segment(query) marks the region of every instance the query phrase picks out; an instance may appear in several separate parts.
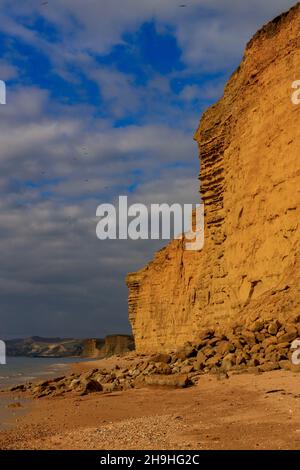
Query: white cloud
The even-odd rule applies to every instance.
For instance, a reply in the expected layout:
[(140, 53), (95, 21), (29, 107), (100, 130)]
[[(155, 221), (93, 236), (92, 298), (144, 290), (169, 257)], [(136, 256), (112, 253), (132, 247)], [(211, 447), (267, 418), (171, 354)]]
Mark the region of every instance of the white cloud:
[[(47, 92), (34, 88), (19, 88), (16, 92), (12, 91), (10, 103), (1, 109), (0, 131), (2, 136), (0, 161), (2, 170), (0, 178), (0, 234), (2, 321), (8, 333), (15, 334), (74, 335), (79, 334), (87, 336), (122, 331), (127, 329), (126, 304), (127, 291), (124, 282), (126, 272), (141, 267), (161, 243), (151, 242), (100, 242), (96, 237), (96, 208), (100, 203), (113, 201), (117, 194), (126, 194), (131, 184), (138, 183), (136, 197), (147, 203), (170, 200), (194, 202), (197, 195), (197, 180), (194, 176), (197, 166), (197, 152), (191, 133), (164, 125), (148, 124), (112, 129), (110, 121), (92, 120), (89, 108), (73, 107), (71, 116), (69, 106), (64, 107), (51, 102)], [(183, 159), (191, 165), (178, 171), (176, 162)], [(129, 200), (135, 203), (135, 195)], [(30, 180), (34, 186), (26, 184)]]
[[(179, 8), (180, 3), (173, 0), (108, 0), (53, 0), (44, 6), (34, 0), (12, 3), (8, 0), (3, 3), (15, 16), (15, 20), (2, 9), (2, 30), (47, 50), (53, 61), (62, 62), (77, 56), (78, 60), (89, 61), (87, 53), (94, 52), (101, 54), (108, 53), (113, 45), (124, 42), (123, 33), (135, 32), (143, 22), (154, 20), (162, 31), (166, 25), (172, 27), (183, 54), (183, 59), (189, 66), (213, 69), (235, 63), (243, 51), (245, 44), (261, 25), (295, 4), (295, 0), (266, 0), (262, 3), (258, 0), (250, 0), (246, 2), (237, 0), (190, 0), (186, 2), (187, 8)], [(36, 14), (42, 15), (57, 27), (61, 41), (57, 43), (49, 43), (30, 28), (18, 21), (20, 17), (27, 18), (28, 26)]]

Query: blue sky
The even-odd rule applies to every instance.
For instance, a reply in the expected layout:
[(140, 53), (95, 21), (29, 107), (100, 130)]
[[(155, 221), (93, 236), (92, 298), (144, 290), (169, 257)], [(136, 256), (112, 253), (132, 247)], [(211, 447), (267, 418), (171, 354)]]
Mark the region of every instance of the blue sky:
[(2, 336), (36, 335), (93, 336), (129, 331), (127, 316), (127, 292), (124, 279), (127, 272), (141, 268), (163, 242), (98, 241), (95, 234), (97, 206), (103, 202), (114, 202), (119, 194), (128, 195), (131, 202), (156, 203), (199, 203), (197, 175), (199, 171), (198, 150), (192, 138), (203, 110), (222, 96), (224, 84), (240, 61), (246, 43), (261, 25), (292, 5), (293, 1), (284, 0), (250, 1), (218, 0), (189, 0), (183, 9), (175, 0), (51, 0), (47, 2), (30, 0), (24, 2), (3, 0), (0, 7), (0, 79), (7, 83), (7, 104), (0, 107), (1, 158), (0, 191), (0, 251), (1, 257), (0, 290), (1, 299), (0, 314)]

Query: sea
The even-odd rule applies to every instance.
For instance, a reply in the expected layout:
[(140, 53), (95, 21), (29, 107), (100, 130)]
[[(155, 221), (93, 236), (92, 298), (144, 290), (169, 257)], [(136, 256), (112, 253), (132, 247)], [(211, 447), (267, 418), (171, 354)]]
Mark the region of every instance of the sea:
[(30, 357), (11, 357), (7, 356), (5, 365), (0, 364), (0, 389), (6, 388), (29, 381), (34, 381), (45, 378), (46, 379), (54, 376), (63, 375), (67, 372), (68, 368), (72, 363), (84, 361), (86, 362), (89, 359), (76, 357), (68, 358), (52, 358)]
[[(68, 369), (71, 364), (77, 362), (87, 361), (90, 359), (77, 357), (69, 358), (55, 358), (7, 357), (5, 365), (0, 364), (0, 389), (7, 389), (15, 385), (24, 383), (28, 381), (38, 381), (56, 376), (63, 375), (68, 372)], [(22, 397), (21, 395), (14, 397), (0, 395), (0, 431), (7, 430), (17, 425), (18, 421), (21, 416), (29, 411), (30, 407), (31, 399)]]

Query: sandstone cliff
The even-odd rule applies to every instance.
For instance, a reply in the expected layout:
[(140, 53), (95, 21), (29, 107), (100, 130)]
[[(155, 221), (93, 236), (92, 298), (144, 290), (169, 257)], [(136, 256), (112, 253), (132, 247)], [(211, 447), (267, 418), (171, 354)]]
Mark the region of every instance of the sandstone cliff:
[(300, 143), (299, 139), (300, 107), (291, 103), (291, 83), (300, 78), (300, 3), (261, 29), (248, 44), (241, 64), (226, 85), (223, 98), (204, 113), (194, 138), (199, 145), (201, 167), (200, 180), (200, 193), (205, 206), (205, 245), (201, 252), (184, 251), (183, 241), (175, 240), (156, 254), (155, 259), (142, 270), (128, 275), (127, 280), (129, 291), (129, 318), (132, 326), (137, 352), (149, 352), (173, 350), (196, 337), (200, 327), (209, 326), (222, 330), (237, 320), (247, 323), (253, 315), (284, 320), (291, 315), (300, 313), (300, 294), (299, 285), (300, 263), (299, 231), (300, 187)]
[(105, 339), (90, 339), (85, 341), (82, 353), (81, 354), (82, 356), (89, 357), (102, 358), (111, 356), (117, 354), (122, 354), (130, 351), (134, 349), (134, 342), (132, 336), (126, 335), (110, 335), (105, 337)]

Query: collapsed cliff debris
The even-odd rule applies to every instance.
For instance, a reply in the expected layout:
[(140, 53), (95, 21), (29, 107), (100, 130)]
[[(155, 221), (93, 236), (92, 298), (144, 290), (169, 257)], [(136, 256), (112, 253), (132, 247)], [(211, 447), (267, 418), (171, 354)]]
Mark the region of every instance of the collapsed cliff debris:
[(198, 142), (201, 163), (200, 190), (205, 207), (205, 243), (202, 251), (192, 252), (185, 251), (183, 241), (175, 240), (156, 254), (154, 260), (138, 272), (129, 274), (127, 280), (129, 291), (129, 316), (138, 353), (167, 352), (195, 339), (199, 330), (204, 327), (225, 329), (236, 321), (244, 322), (254, 313), (263, 319), (270, 315), (284, 324), (290, 315), (300, 314), (300, 260), (299, 213), (300, 207), (299, 124), (300, 108), (291, 102), (292, 84), (300, 77), (300, 3), (265, 26), (248, 43), (242, 62), (227, 84), (222, 99), (204, 113), (194, 139)]
[(204, 329), (198, 333), (197, 341), (187, 343), (180, 349), (175, 352), (157, 354), (150, 356), (139, 355), (131, 357), (126, 367), (115, 366), (111, 371), (103, 368), (96, 368), (82, 374), (74, 374), (44, 381), (37, 383), (29, 383), (13, 387), (10, 391), (27, 392), (38, 398), (54, 396), (63, 396), (67, 393), (75, 393), (81, 395), (97, 392), (104, 393), (127, 390), (135, 387), (154, 386), (185, 387), (196, 384), (201, 379), (201, 375), (208, 373), (216, 374), (220, 379), (227, 378), (232, 373), (259, 373), (282, 369), (296, 372), (300, 371), (300, 365), (293, 364), (291, 344), (300, 334), (300, 314), (283, 325), (276, 319), (262, 320), (257, 316), (252, 319), (247, 326), (240, 324), (236, 324), (225, 333), (208, 329)]

